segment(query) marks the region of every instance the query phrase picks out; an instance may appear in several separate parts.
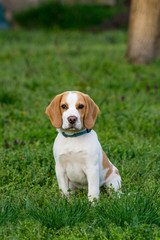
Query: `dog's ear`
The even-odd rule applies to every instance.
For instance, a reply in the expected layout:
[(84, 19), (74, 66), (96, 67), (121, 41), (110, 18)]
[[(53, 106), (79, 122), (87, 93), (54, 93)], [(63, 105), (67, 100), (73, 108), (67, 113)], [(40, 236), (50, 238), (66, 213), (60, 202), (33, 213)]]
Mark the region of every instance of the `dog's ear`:
[(63, 94), (60, 94), (56, 96), (49, 105), (46, 109), (45, 113), (48, 115), (51, 121), (52, 125), (56, 128), (60, 128), (62, 125), (62, 117), (60, 109), (60, 102)]
[(88, 95), (85, 94), (83, 95), (86, 103), (86, 110), (84, 118), (84, 124), (87, 129), (89, 129), (93, 128), (94, 125), (98, 114), (99, 113), (99, 109), (97, 105), (94, 102)]

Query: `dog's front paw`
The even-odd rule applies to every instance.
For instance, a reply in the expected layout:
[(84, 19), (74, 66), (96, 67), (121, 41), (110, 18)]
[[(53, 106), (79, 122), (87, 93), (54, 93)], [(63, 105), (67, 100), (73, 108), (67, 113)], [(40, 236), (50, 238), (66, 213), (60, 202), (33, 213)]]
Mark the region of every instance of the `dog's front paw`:
[(63, 198), (64, 197), (68, 197), (69, 195), (74, 193), (75, 192), (70, 189), (64, 191), (61, 189), (60, 188), (60, 192)]
[(68, 190), (64, 191), (61, 189), (59, 189), (60, 192), (62, 197), (68, 196), (69, 194)]
[(88, 195), (88, 200), (93, 203), (97, 201), (99, 197), (98, 196)]

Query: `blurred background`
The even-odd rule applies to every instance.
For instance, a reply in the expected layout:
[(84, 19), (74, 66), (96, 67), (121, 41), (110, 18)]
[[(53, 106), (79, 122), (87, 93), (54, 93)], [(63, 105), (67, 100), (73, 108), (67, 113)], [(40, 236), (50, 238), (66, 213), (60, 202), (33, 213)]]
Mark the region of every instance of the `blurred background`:
[[(2, 6), (5, 18), (10, 25), (15, 28), (21, 26), (28, 28), (41, 28), (39, 27), (47, 28), (51, 28), (56, 27), (72, 29), (72, 28), (96, 30), (106, 29), (110, 28), (114, 28), (127, 27), (128, 21), (128, 17), (129, 7), (130, 1), (114, 0), (93, 0), (95, 1), (87, 0), (59, 0), (55, 1), (45, 0), (0, 0), (1, 8), (1, 17), (2, 15)], [(2, 16), (1, 19), (2, 22)]]
[(112, 29), (127, 29), (129, 24), (128, 35), (128, 41), (126, 53), (125, 55), (130, 62), (138, 64), (146, 63), (160, 56), (160, 0), (154, 0), (141, 1), (131, 0), (75, 0), (9, 0), (0, 0), (0, 29), (7, 29), (11, 27), (15, 29), (22, 27), (28, 29), (40, 28), (47, 29), (74, 29), (92, 31), (96, 31)]

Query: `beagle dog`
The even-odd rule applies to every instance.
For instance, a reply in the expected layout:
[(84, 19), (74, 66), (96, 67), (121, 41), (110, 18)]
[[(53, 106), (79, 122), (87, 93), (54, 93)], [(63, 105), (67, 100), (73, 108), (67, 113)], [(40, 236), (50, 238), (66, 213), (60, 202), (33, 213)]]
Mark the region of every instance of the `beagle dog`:
[(116, 192), (121, 186), (121, 178), (117, 169), (109, 160), (102, 148), (98, 140), (96, 132), (92, 129), (96, 120), (97, 115), (99, 111), (99, 108), (89, 96), (83, 93), (76, 91), (69, 91), (58, 95), (54, 98), (47, 108), (46, 113), (49, 117), (53, 126), (59, 131), (53, 146), (53, 152), (56, 165), (55, 164), (57, 178), (59, 187), (66, 196), (69, 192), (73, 193), (78, 188), (88, 188), (88, 197), (90, 201), (92, 201), (99, 198), (100, 187), (104, 184), (108, 187), (113, 188)]

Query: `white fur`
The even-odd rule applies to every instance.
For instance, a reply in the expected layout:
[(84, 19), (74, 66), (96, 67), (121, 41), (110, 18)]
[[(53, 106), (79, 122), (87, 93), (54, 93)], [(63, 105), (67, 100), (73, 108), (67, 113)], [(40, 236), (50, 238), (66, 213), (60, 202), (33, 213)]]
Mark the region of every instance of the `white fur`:
[(78, 111), (75, 107), (75, 105), (77, 101), (78, 98), (76, 93), (71, 93), (71, 91), (68, 95), (66, 100), (69, 106), (68, 110), (64, 112), (62, 118), (63, 122), (62, 127), (64, 129), (68, 129), (69, 127), (69, 123), (67, 118), (71, 116), (73, 116), (77, 117), (77, 119), (76, 123), (75, 128), (79, 130), (81, 129), (81, 125), (80, 116)]
[[(59, 132), (55, 140), (53, 147), (53, 151), (56, 164), (56, 173), (58, 181), (59, 187), (66, 196), (70, 187), (72, 193), (78, 188), (88, 188), (88, 197), (91, 202), (94, 198), (98, 199), (100, 186), (104, 184), (108, 187), (113, 187), (117, 191), (120, 187), (121, 177), (115, 173), (116, 168), (113, 165), (113, 171), (109, 177), (105, 179), (108, 170), (108, 168), (103, 169), (103, 160), (102, 149), (100, 144), (98, 140), (96, 132), (93, 130), (89, 133), (76, 137), (72, 138), (63, 136), (62, 132), (69, 127), (67, 118), (74, 115), (78, 118), (76, 128), (80, 130), (81, 128), (81, 123), (79, 113), (75, 106), (77, 99), (77, 93), (69, 93), (67, 98), (67, 102), (69, 106), (68, 110), (64, 112), (62, 118), (63, 122), (62, 129), (58, 129)], [(68, 134), (69, 130), (64, 132)]]

